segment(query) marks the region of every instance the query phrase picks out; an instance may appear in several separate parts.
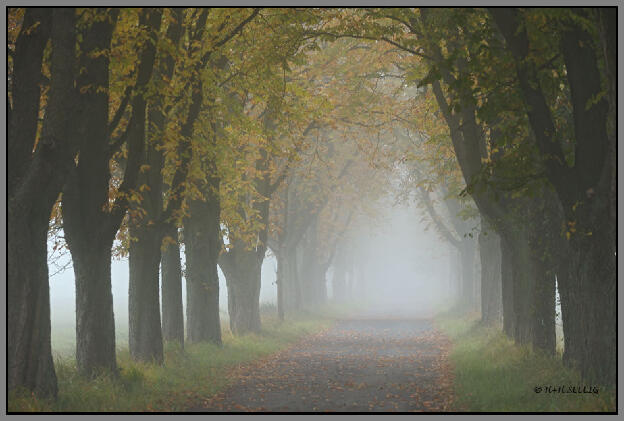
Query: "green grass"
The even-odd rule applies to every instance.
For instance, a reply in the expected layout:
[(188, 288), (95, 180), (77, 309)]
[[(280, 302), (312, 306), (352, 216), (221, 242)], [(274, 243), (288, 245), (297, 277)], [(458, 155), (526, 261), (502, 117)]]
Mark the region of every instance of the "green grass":
[(452, 339), (453, 347), (449, 356), (454, 369), (455, 411), (546, 412), (598, 412), (615, 411), (615, 391), (599, 387), (598, 394), (546, 393), (536, 393), (535, 387), (549, 385), (583, 386), (588, 384), (583, 382), (576, 371), (564, 366), (559, 356), (551, 356), (533, 351), (527, 346), (519, 346), (497, 329), (480, 326), (476, 318), (461, 319), (447, 314), (436, 318), (436, 325)]
[[(184, 411), (194, 407), (201, 407), (203, 401), (228, 385), (228, 372), (236, 365), (258, 359), (281, 350), (302, 337), (331, 326), (332, 319), (318, 317), (300, 317), (281, 323), (274, 316), (264, 316), (262, 332), (234, 338), (227, 327), (223, 329), (223, 346), (208, 344), (187, 345), (184, 352), (173, 344), (168, 344), (165, 350), (165, 362), (163, 366), (138, 363), (131, 360), (127, 348), (120, 349), (117, 354), (120, 373), (118, 377), (103, 375), (93, 380), (88, 380), (78, 375), (73, 357), (57, 352), (55, 364), (59, 389), (57, 401), (39, 400), (25, 394), (13, 393), (9, 396), (8, 408), (9, 412), (33, 411), (94, 412), (137, 411)], [(57, 339), (57, 343), (63, 343), (63, 337)], [(64, 352), (70, 349), (65, 342)]]

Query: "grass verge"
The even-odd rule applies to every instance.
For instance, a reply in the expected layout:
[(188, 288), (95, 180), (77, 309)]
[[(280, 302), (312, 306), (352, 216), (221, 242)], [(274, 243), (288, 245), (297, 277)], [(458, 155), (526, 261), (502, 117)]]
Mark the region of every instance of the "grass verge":
[(201, 407), (201, 402), (228, 385), (228, 370), (234, 366), (277, 352), (303, 337), (329, 327), (333, 319), (307, 316), (280, 323), (276, 317), (263, 317), (262, 333), (233, 337), (228, 329), (223, 329), (223, 345), (201, 344), (187, 345), (184, 351), (172, 344), (167, 344), (165, 351), (165, 364), (161, 366), (133, 362), (127, 349), (118, 351), (119, 376), (103, 375), (93, 380), (87, 380), (77, 374), (74, 360), (69, 357), (57, 357), (55, 363), (59, 389), (58, 400), (40, 400), (26, 394), (12, 393), (9, 397), (8, 412), (84, 412), (185, 411), (192, 407)]
[[(574, 386), (581, 389), (585, 386), (594, 386), (582, 381), (578, 372), (563, 365), (560, 357), (532, 351), (529, 346), (519, 346), (497, 329), (480, 326), (476, 317), (462, 319), (445, 314), (435, 318), (436, 326), (450, 337), (453, 343), (450, 359), (454, 369), (455, 411), (490, 412), (615, 412), (615, 392), (598, 386), (598, 393), (565, 393), (547, 392), (546, 387), (553, 386), (553, 391), (560, 386)], [(538, 393), (536, 387), (542, 388)]]

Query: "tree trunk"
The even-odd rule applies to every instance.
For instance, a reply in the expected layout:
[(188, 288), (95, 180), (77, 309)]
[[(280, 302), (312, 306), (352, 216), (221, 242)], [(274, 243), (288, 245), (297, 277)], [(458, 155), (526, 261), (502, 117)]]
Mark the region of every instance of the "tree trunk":
[(184, 225), (184, 233), (186, 261), (187, 317), (187, 341), (192, 342), (201, 342), (206, 341), (221, 344), (221, 331), (219, 309), (219, 283), (217, 265), (220, 249), (220, 228), (219, 224), (220, 210), (218, 199), (212, 193), (206, 193), (206, 201), (193, 200), (189, 206), (190, 214)]
[[(616, 328), (617, 312), (616, 289), (616, 261), (613, 243), (613, 227), (610, 228), (608, 215), (604, 215), (601, 219), (596, 212), (592, 226), (592, 235), (583, 234), (584, 228), (570, 240), (571, 252), (567, 263), (570, 267), (565, 280), (562, 279), (562, 303), (566, 299), (567, 316), (564, 322), (564, 331), (567, 361), (575, 361), (585, 379), (609, 386), (615, 385), (616, 361)], [(604, 208), (608, 206), (605, 199)]]
[[(51, 351), (51, 331), (49, 287), (47, 257), (47, 235), (50, 213), (72, 164), (73, 145), (68, 141), (75, 101), (73, 89), (75, 57), (75, 8), (46, 10), (29, 8), (25, 13), (22, 31), (17, 40), (14, 61), (12, 95), (13, 108), (9, 117), (8, 159), (7, 248), (7, 380), (8, 390), (26, 389), (41, 398), (57, 396), (57, 383)], [(49, 36), (50, 20), (52, 24), (51, 88), (41, 135), (36, 152), (32, 153), (37, 125), (36, 118), (39, 107), (39, 80), (43, 50)]]
[(164, 341), (169, 341), (178, 342), (183, 348), (184, 344), (184, 319), (182, 295), (182, 280), (180, 254), (177, 229), (175, 227), (174, 230), (169, 232), (168, 236), (172, 238), (174, 242), (170, 242), (166, 245), (161, 257), (162, 295), (162, 333)]
[[(161, 150), (166, 123), (166, 112), (163, 108), (163, 98), (159, 95), (150, 96), (147, 125), (142, 119), (138, 122), (149, 129), (138, 131), (139, 136), (143, 137), (147, 134), (146, 143), (140, 164), (148, 167), (138, 175), (138, 185), (150, 187), (142, 193), (141, 202), (131, 206), (130, 233), (137, 240), (130, 243), (129, 314), (129, 344), (131, 356), (136, 360), (163, 363), (163, 338), (161, 324), (159, 293), (159, 269), (161, 258), (161, 246), (165, 231), (169, 227), (162, 221), (168, 217), (163, 214), (179, 207), (180, 196), (169, 193), (176, 198), (168, 202), (168, 209), (163, 210), (163, 175), (164, 157)], [(159, 55), (159, 66), (154, 67), (153, 86), (158, 87), (171, 78), (175, 61), (172, 56), (161, 51)], [(169, 24), (167, 35), (173, 46), (177, 46), (181, 29), (182, 9), (172, 9), (174, 21)], [(160, 26), (162, 11), (152, 13), (148, 20), (146, 15), (142, 13), (140, 24), (148, 24), (157, 30), (152, 33), (152, 41), (156, 42), (156, 34)], [(180, 175), (186, 173), (186, 165), (180, 164), (174, 175), (171, 189), (178, 189)], [(140, 63), (154, 61), (156, 51), (152, 48), (145, 51)], [(144, 113), (145, 101), (132, 107)], [(178, 140), (183, 144), (185, 136)], [(146, 71), (149, 67), (141, 66)]]
[(299, 307), (296, 267), (294, 259), (294, 253), (286, 247), (284, 247), (285, 251), (276, 253), (276, 257), (278, 264), (277, 278), (278, 296), (278, 311), (281, 315), (281, 320), (285, 317), (291, 316)]
[(503, 323), (503, 330), (508, 337), (513, 337), (516, 327), (516, 315), (513, 302), (514, 293), (514, 285), (512, 265), (512, 260), (513, 250), (509, 239), (506, 234), (501, 234), (501, 291), (502, 301)]
[(484, 324), (491, 325), (498, 325), (502, 320), (502, 303), (501, 280), (501, 251), (500, 238), (496, 232), (488, 228), (486, 233), (482, 232), (479, 234), (479, 238), (481, 269), (481, 319)]
[(282, 285), (284, 281), (284, 276), (283, 271), (280, 275), (279, 270), (280, 272), (279, 265), (276, 275), (277, 298), (277, 302), (278, 318), (280, 321), (284, 321), (284, 296), (283, 298), (284, 293)]
[[(76, 78), (76, 88), (79, 92), (75, 134), (80, 150), (78, 162), (64, 188), (62, 198), (62, 207), (65, 238), (72, 255), (76, 286), (76, 354), (78, 370), (84, 375), (92, 376), (106, 369), (116, 373), (115, 331), (110, 274), (110, 253), (114, 238), (123, 217), (125, 207), (115, 206), (115, 217), (109, 210), (110, 157), (111, 153), (108, 132), (109, 102), (108, 88), (109, 84), (109, 59), (107, 55), (92, 54), (110, 48), (112, 34), (119, 12), (116, 8), (109, 11), (98, 8), (98, 12), (109, 17), (93, 23), (83, 34), (79, 64), (80, 72)], [(130, 160), (134, 148), (130, 148), (126, 174), (132, 171)]]
[(299, 271), (298, 269), (300, 260), (297, 253), (297, 246), (293, 250), (289, 250), (289, 259), (288, 257), (291, 278), (294, 288), (292, 289), (293, 297), (293, 310), (298, 310), (302, 308), (303, 298), (302, 293), (301, 278), (299, 275)]
[[(511, 274), (505, 272), (510, 268), (502, 268), (503, 283), (509, 281), (504, 278), (510, 275), (512, 285), (513, 328), (511, 333), (515, 341), (520, 344), (530, 344), (549, 353), (553, 353), (555, 344), (555, 307), (554, 273), (550, 266), (543, 258), (543, 249), (530, 242), (530, 229), (535, 229), (528, 223), (523, 226), (516, 224), (510, 228), (506, 235), (505, 247), (503, 253), (510, 252), (510, 257), (502, 257), (504, 266), (507, 258), (511, 261)], [(506, 325), (505, 332), (509, 333)], [(507, 297), (503, 296), (503, 301)]]
[(537, 257), (532, 258), (534, 271), (533, 272), (534, 279), (533, 298), (533, 313), (532, 343), (535, 348), (540, 349), (551, 355), (555, 352), (556, 341), (555, 320), (555, 283), (554, 272), (550, 266), (545, 261)]
[[(609, 98), (611, 89), (607, 88), (607, 99), (599, 95), (603, 92), (602, 77), (592, 38), (586, 27), (573, 23), (558, 34), (570, 90), (574, 128), (574, 167), (567, 165), (545, 94), (540, 88), (538, 72), (534, 62), (526, 59), (529, 53), (529, 39), (526, 28), (521, 26), (522, 13), (514, 9), (490, 9), (516, 62), (516, 71), (532, 130), (545, 163), (546, 175), (554, 187), (564, 208), (570, 236), (569, 270), (564, 284), (570, 289), (562, 295), (570, 300), (566, 306), (570, 313), (578, 312), (578, 326), (567, 326), (569, 337), (565, 342), (570, 356), (575, 358), (584, 379), (615, 387), (616, 359), (616, 247), (613, 223), (615, 219), (614, 211), (615, 189), (613, 176), (615, 157), (609, 156), (609, 150), (613, 151), (609, 130), (613, 130), (613, 124), (609, 122)], [(607, 79), (614, 68), (607, 56)], [(575, 13), (588, 18), (587, 10), (579, 9)], [(611, 48), (609, 56), (615, 60), (615, 49)]]
[(332, 279), (333, 299), (335, 302), (342, 303), (346, 301), (346, 270), (345, 266), (342, 261), (343, 260), (338, 260), (335, 265)]
[(57, 383), (51, 351), (50, 332), (50, 306), (47, 259), (47, 232), (50, 214), (40, 209), (25, 209), (20, 205), (10, 202), (8, 209), (7, 278), (8, 282), (7, 295), (8, 310), (7, 315), (7, 378), (9, 390), (24, 388), (42, 397), (57, 396)]
[(262, 260), (258, 258), (258, 253), (254, 250), (245, 250), (243, 244), (235, 244), (241, 248), (236, 248), (227, 253), (230, 261), (221, 265), (225, 277), (228, 290), (228, 309), (230, 320), (230, 328), (233, 334), (240, 335), (251, 332), (260, 332), (261, 324), (259, 308), (259, 298), (261, 282), (261, 270)]
[(161, 258), (161, 251), (162, 235), (160, 230), (152, 227), (142, 225), (138, 227), (131, 226), (130, 235), (136, 240), (131, 243), (129, 255), (129, 350), (133, 359), (146, 362), (154, 362), (158, 364), (163, 364), (163, 345), (161, 327), (159, 292), (159, 266)]
[(98, 375), (102, 370), (113, 372), (117, 371), (115, 348), (115, 329), (110, 271), (111, 271), (111, 243), (107, 247), (101, 246), (100, 242), (90, 241), (91, 237), (88, 230), (84, 230), (82, 247), (75, 245), (76, 240), (68, 241), (72, 254), (76, 285), (76, 351), (77, 365), (80, 372), (89, 376)]
[[(13, 62), (13, 69), (10, 81), (11, 101), (7, 101), (8, 113), (7, 120), (8, 125), (7, 156), (11, 159), (7, 160), (7, 184), (9, 196), (13, 195), (14, 191), (27, 169), (31, 159), (37, 131), (37, 121), (40, 106), (41, 86), (41, 76), (43, 53), (50, 36), (50, 32), (52, 24), (52, 14), (48, 8), (26, 8), (20, 32), (16, 40)], [(73, 64), (73, 53), (67, 64)], [(68, 75), (73, 76), (73, 71), (66, 69)]]
[(515, 328), (513, 336), (514, 340), (520, 344), (531, 344), (533, 323), (532, 322), (532, 312), (531, 307), (535, 304), (531, 301), (534, 284), (532, 262), (530, 258), (530, 252), (527, 234), (523, 227), (518, 227), (514, 232), (513, 239), (511, 242), (512, 250), (511, 263), (513, 286), (513, 305), (516, 318)]
[(474, 240), (465, 238), (462, 241), (460, 249), (461, 271), (462, 275), (460, 307), (463, 311), (471, 312), (477, 309), (474, 298), (474, 285), (475, 281), (474, 277), (475, 249)]

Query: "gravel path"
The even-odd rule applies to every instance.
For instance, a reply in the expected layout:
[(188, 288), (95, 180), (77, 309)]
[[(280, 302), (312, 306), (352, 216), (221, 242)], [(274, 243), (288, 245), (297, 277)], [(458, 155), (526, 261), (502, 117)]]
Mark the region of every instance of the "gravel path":
[(447, 356), (450, 343), (447, 338), (433, 328), (430, 321), (425, 319), (407, 320), (386, 319), (368, 320), (340, 320), (329, 330), (306, 338), (281, 352), (247, 366), (240, 366), (232, 372), (232, 386), (205, 402), (205, 406), (193, 410), (205, 412), (326, 412), (370, 412), (448, 411), (452, 396), (451, 392), (452, 378)]

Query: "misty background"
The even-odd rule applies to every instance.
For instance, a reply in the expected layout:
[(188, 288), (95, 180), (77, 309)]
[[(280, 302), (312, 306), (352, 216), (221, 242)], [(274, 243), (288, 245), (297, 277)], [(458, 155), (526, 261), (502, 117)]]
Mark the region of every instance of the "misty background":
[[(438, 309), (444, 307), (448, 299), (450, 275), (449, 248), (433, 230), (428, 230), (425, 223), (421, 221), (421, 211), (413, 205), (391, 205), (392, 201), (388, 200), (378, 211), (379, 218), (362, 217), (356, 236), (360, 257), (356, 264), (359, 269), (356, 282), (362, 282), (354, 291), (355, 297), (354, 304), (363, 310), (361, 317), (429, 317)], [(75, 284), (70, 252), (52, 255), (52, 242), (48, 241), (48, 248), (50, 257), (49, 270), (51, 275), (61, 267), (66, 268), (50, 277), (52, 344), (55, 353), (69, 354), (74, 352), (75, 306)], [(117, 346), (127, 345), (128, 319), (128, 283), (129, 271), (127, 258), (112, 260), (111, 272)], [(260, 296), (261, 306), (275, 306), (277, 299), (276, 277), (277, 261), (269, 249), (263, 263)], [(227, 322), (227, 289), (224, 275), (219, 267), (219, 289), (221, 318)], [(332, 269), (327, 272), (327, 284), (328, 298), (332, 300)], [(183, 303), (186, 310), (186, 285), (183, 277)], [(183, 268), (185, 264), (185, 253), (182, 245), (181, 258)]]

